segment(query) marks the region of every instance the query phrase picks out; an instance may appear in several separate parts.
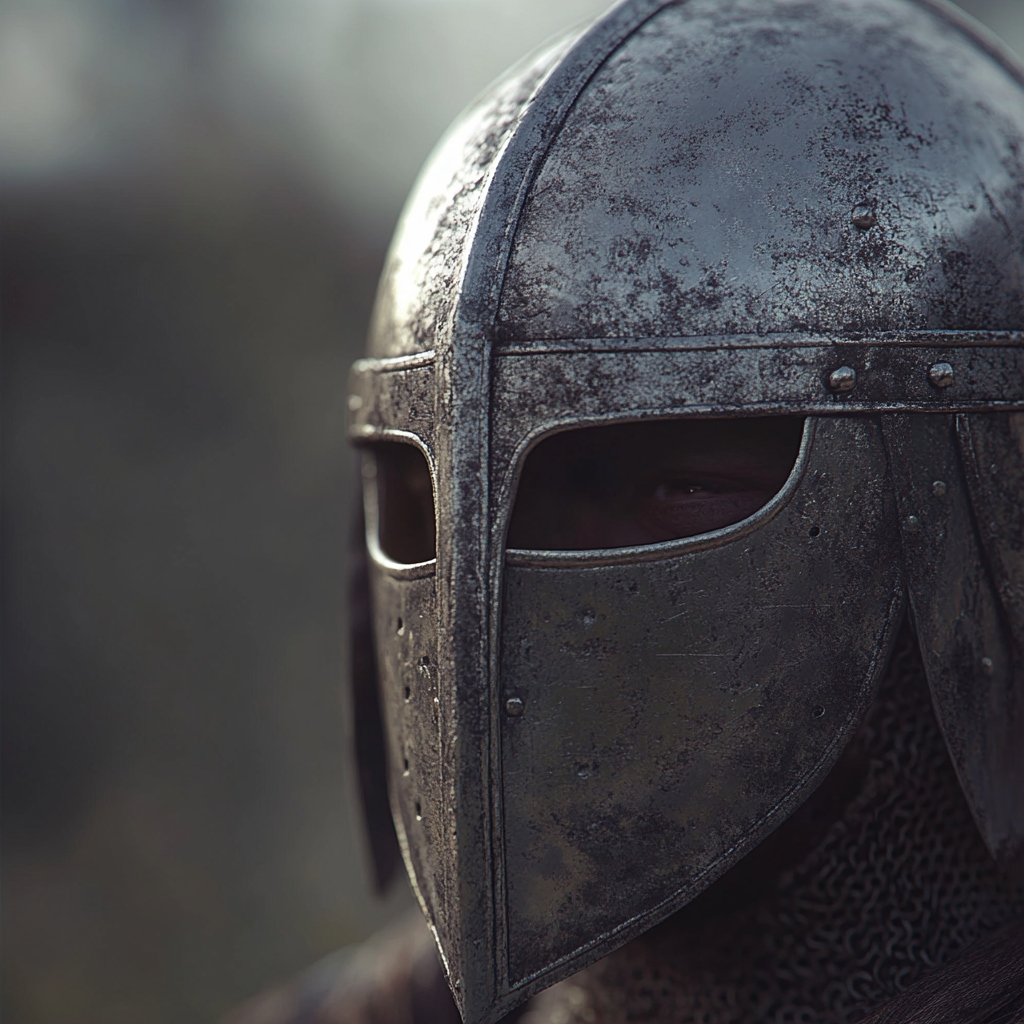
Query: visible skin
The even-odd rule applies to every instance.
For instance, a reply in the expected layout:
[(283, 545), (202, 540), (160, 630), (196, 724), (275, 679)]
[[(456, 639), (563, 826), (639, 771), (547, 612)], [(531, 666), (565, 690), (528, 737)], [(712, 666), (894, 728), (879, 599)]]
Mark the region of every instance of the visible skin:
[(740, 522), (766, 504), (783, 486), (795, 462), (804, 423), (799, 417), (767, 417), (754, 419), (646, 421), (565, 431), (545, 439), (529, 454), (522, 475), (506, 543), (512, 548), (543, 550), (587, 550), (642, 545), (697, 535)]

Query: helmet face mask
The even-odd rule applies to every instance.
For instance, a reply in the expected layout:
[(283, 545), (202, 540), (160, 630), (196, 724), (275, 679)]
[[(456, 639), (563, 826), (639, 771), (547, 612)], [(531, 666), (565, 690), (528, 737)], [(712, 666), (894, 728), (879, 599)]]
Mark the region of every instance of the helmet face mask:
[[(558, 43), (493, 88), (442, 143), (408, 205), (382, 282), (369, 357), (352, 371), (352, 438), (367, 449), (364, 470), (371, 599), (392, 811), (404, 858), (466, 1024), (484, 1024), (653, 925), (694, 897), (777, 827), (827, 775), (871, 702), (908, 603), (923, 651), (938, 718), (983, 837), (1005, 864), (1021, 857), (1024, 824), (1024, 607), (1019, 500), (1024, 477), (1019, 420), (1024, 404), (1024, 95), (1019, 81), (938, 5), (899, 0), (803, 5), (787, 0), (689, 0), (685, 4), (623, 3), (579, 38)], [(900, 112), (881, 103), (886, 90), (902, 92)], [(956, 131), (972, 101), (971, 137)]]

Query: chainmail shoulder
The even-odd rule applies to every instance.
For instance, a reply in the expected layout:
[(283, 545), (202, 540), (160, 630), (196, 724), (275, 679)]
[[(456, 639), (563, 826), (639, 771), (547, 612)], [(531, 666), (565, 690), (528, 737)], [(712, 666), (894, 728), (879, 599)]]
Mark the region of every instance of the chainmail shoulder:
[[(859, 1020), (976, 940), (990, 934), (1024, 912), (1024, 889), (1002, 880), (984, 846), (962, 794), (935, 719), (915, 640), (905, 627), (877, 698), (850, 748), (863, 754), (857, 788), (809, 852), (781, 871), (744, 904), (701, 918), (685, 909), (649, 933), (532, 1000), (522, 1024), (614, 1024), (637, 1021), (712, 1024), (753, 1024), (757, 1022), (843, 1024)], [(731, 871), (712, 888), (729, 887)]]

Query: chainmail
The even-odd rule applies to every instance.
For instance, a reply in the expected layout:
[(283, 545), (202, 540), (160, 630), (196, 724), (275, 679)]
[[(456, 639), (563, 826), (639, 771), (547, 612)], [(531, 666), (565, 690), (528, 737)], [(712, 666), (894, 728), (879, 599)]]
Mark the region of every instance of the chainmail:
[[(915, 640), (905, 627), (877, 697), (850, 748), (863, 754), (857, 788), (810, 851), (774, 876), (746, 904), (702, 918), (685, 909), (650, 932), (533, 1000), (521, 1024), (615, 1024), (636, 1021), (712, 1024), (753, 1024), (757, 1022), (844, 1024), (858, 1020), (972, 942), (1024, 912), (1024, 890), (1002, 879), (982, 842), (956, 778), (934, 715)], [(712, 888), (729, 887), (729, 873)]]

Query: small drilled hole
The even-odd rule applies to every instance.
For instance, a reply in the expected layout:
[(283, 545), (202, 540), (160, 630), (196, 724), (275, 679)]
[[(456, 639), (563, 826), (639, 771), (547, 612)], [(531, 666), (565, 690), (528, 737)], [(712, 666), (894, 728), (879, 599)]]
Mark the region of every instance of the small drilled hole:
[(404, 627), (403, 620), (400, 616), (397, 620), (397, 632), (400, 633), (402, 632)]
[(411, 689), (408, 685), (404, 689), (404, 697), (406, 701), (411, 700)]
[(821, 531), (819, 526), (813, 526), (808, 530), (808, 535), (813, 538), (820, 535)]
[(403, 767), (405, 772), (408, 773), (410, 767), (410, 763), (408, 758), (403, 758)]
[(813, 709), (812, 715), (815, 719), (820, 718), (824, 716), (825, 712), (825, 708), (822, 706), (818, 706)]
[(421, 804), (418, 800), (415, 804), (415, 815), (417, 820), (422, 820), (422, 813)]

